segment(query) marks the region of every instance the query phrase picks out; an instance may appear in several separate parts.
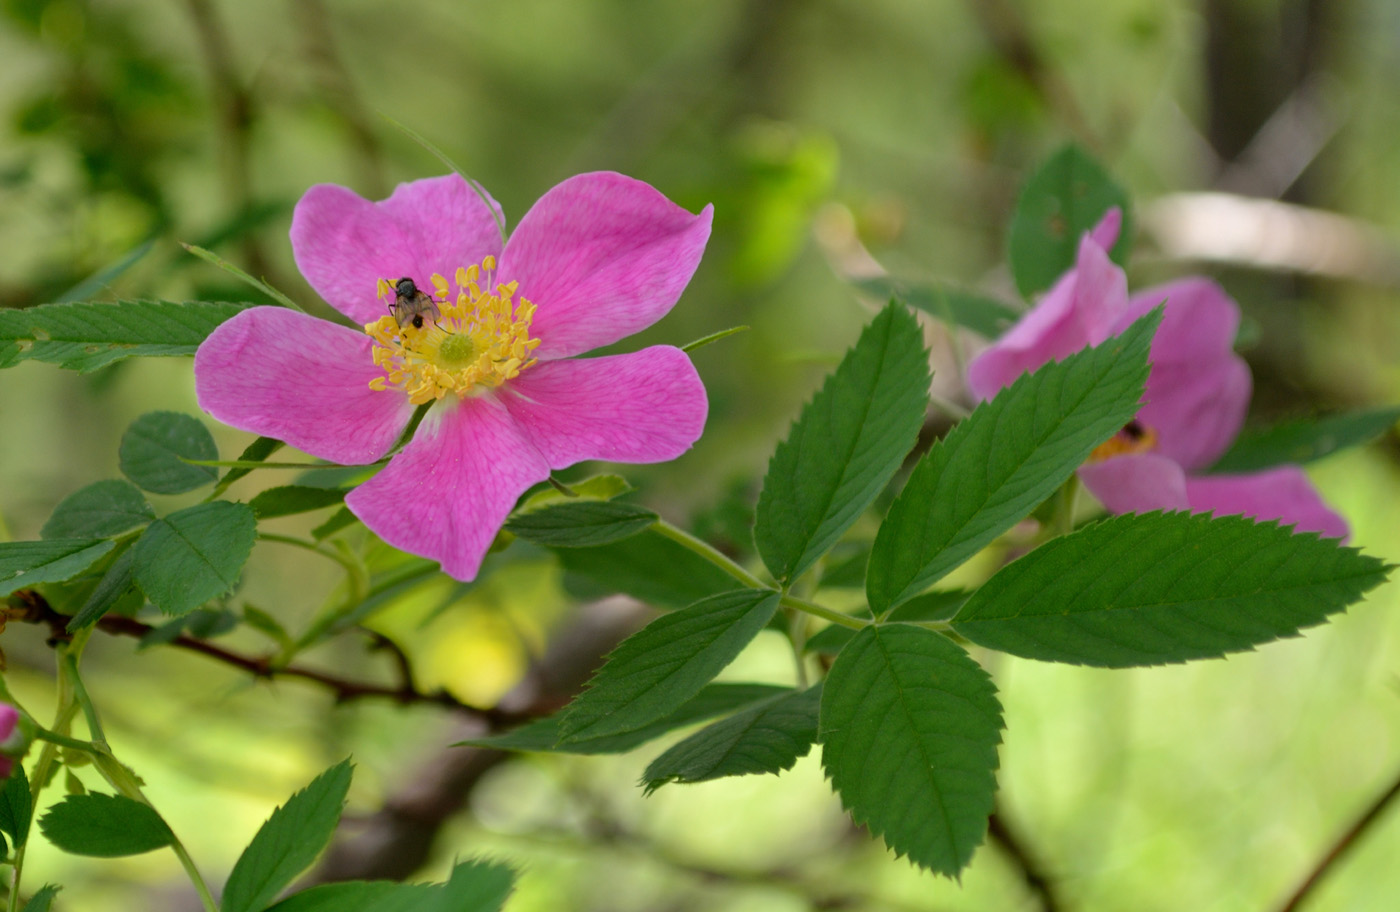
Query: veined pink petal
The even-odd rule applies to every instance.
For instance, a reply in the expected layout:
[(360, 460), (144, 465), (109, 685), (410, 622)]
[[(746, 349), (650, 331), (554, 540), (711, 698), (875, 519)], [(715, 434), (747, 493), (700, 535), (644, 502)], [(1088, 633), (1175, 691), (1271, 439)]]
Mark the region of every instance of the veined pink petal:
[(1284, 465), (1256, 473), (1237, 475), (1213, 475), (1188, 478), (1186, 487), (1190, 508), (1193, 512), (1213, 511), (1216, 515), (1243, 515), (1261, 521), (1276, 519), (1285, 525), (1295, 525), (1298, 532), (1319, 532), (1326, 537), (1345, 539), (1348, 534), (1347, 522), (1324, 503), (1302, 469), (1293, 465)]
[(971, 361), (968, 367), (968, 388), (980, 399), (989, 399), (1024, 373), (1103, 341), (1110, 335), (1115, 322), (1127, 306), (1127, 286), (1125, 273), (1110, 260), (1107, 253), (1087, 232), (1080, 244), (1076, 267), (1062, 276), (1040, 302), (1003, 336)]
[(331, 305), (361, 325), (386, 314), (386, 304), (377, 297), (377, 280), (410, 277), (427, 289), (430, 275), (436, 273), (451, 279), (457, 268), (479, 263), (486, 255), (500, 255), (500, 233), (490, 210), (501, 211), (493, 199), (490, 208), (460, 175), (453, 174), (400, 184), (388, 199), (371, 203), (343, 186), (324, 184), (311, 187), (298, 202), (293, 213), (291, 240), (296, 264), (309, 283)]
[(1117, 242), (1121, 231), (1123, 216), (1122, 210), (1116, 206), (1110, 208), (1101, 219), (1089, 233), (1089, 237), (1101, 248), (1105, 251), (1111, 251)]
[(1143, 453), (1121, 456), (1084, 464), (1076, 472), (1086, 488), (1112, 513), (1147, 512), (1154, 510), (1183, 510), (1188, 508), (1185, 476), (1180, 466), (1169, 458), (1155, 453)]
[(522, 492), (549, 475), (549, 467), (537, 449), (521, 435), (505, 408), (489, 396), (436, 405), (419, 427), (413, 439), (382, 471), (346, 496), (347, 507), (389, 545), (441, 562), (443, 572), (462, 581), (473, 579), (489, 546)]
[(500, 260), (500, 281), (519, 280), (518, 294), (537, 305), (531, 332), (542, 341), (535, 353), (540, 359), (557, 359), (592, 350), (632, 334), (654, 323), (672, 309), (697, 267), (711, 230), (712, 206), (694, 215), (674, 204), (648, 184), (608, 171), (570, 177), (550, 190), (527, 212), (511, 237)]
[(360, 332), (283, 308), (259, 307), (242, 312), (221, 325), (198, 347), (194, 367), (198, 404), (217, 420), (240, 429), (279, 439), (314, 456), (344, 464), (362, 464), (378, 460), (394, 444), (414, 411), (406, 396), (395, 390), (371, 391), (369, 381), (384, 372), (372, 363), (370, 338)]
[(672, 459), (684, 452), (701, 436), (707, 413), (706, 391), (687, 354), (671, 346), (655, 346), (633, 353), (595, 358), (541, 363), (526, 370), (504, 387), (499, 397), (524, 433), (556, 470), (590, 458), (641, 464)]
[(1232, 350), (1240, 318), (1238, 305), (1215, 282), (1197, 276), (1150, 288), (1133, 296), (1116, 331), (1166, 300), (1163, 321), (1152, 343), (1152, 372), (1147, 385), (1146, 404), (1137, 418), (1157, 432), (1160, 451), (1178, 461), (1188, 471), (1209, 465), (1223, 453), (1242, 427), (1253, 388), (1247, 364)]

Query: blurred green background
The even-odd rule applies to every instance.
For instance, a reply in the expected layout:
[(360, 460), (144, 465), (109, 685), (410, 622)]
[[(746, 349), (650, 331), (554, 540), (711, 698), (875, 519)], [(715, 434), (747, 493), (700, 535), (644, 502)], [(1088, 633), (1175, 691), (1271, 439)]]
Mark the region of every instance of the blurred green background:
[[(292, 205), (311, 183), (340, 182), (371, 198), (444, 167), (385, 118), (422, 132), (497, 196), (512, 223), (551, 185), (578, 171), (611, 168), (648, 181), (693, 212), (713, 201), (716, 227), (706, 258), (678, 308), (631, 345), (683, 342), (740, 323), (753, 329), (696, 352), (712, 400), (708, 432), (694, 451), (668, 466), (624, 469), (648, 504), (742, 552), (744, 514), (775, 441), (872, 312), (844, 279), (879, 265), (900, 277), (946, 279), (1010, 298), (1003, 232), (1022, 177), (1047, 153), (1071, 138), (1097, 153), (1139, 204), (1133, 285), (1200, 270), (1216, 275), (1244, 306), (1257, 420), (1400, 401), (1400, 7), (1386, 0), (936, 0), (539, 0), (381, 4), (365, 0), (0, 0), (0, 307), (72, 298), (249, 299), (251, 292), (179, 248), (178, 240), (208, 246), (311, 307), (323, 307), (294, 269), (286, 236)], [(511, 910), (1035, 909), (1039, 903), (999, 847), (983, 847), (960, 884), (920, 873), (850, 826), (811, 755), (786, 775), (662, 789), (648, 799), (633, 785), (658, 746), (617, 758), (518, 757), (499, 764), (446, 745), (475, 731), (441, 710), (364, 702), (337, 706), (313, 685), (260, 682), (197, 656), (107, 639), (90, 647), (87, 677), (117, 753), (148, 779), (151, 795), (216, 885), (272, 806), (348, 752), (359, 763), (343, 833), (341, 876), (441, 876), (454, 857), (486, 853), (524, 870)], [(1001, 811), (1073, 909), (1258, 910), (1279, 904), (1319, 854), (1400, 769), (1400, 586), (1391, 583), (1326, 628), (1228, 660), (1122, 674), (989, 658), (1006, 710)], [(0, 374), (0, 516), (10, 538), (32, 538), (64, 494), (117, 473), (116, 445), (127, 422), (158, 407), (198, 414), (188, 360), (148, 360), (81, 377), (32, 361)], [(373, 622), (413, 654), (420, 682), (486, 707), (532, 675), (543, 651), (587, 640), (551, 557), (515, 550), (473, 588), (433, 583), (389, 605)], [(60, 910), (191, 909), (194, 897), (169, 852), (110, 862), (67, 859), (38, 842), (31, 850), (26, 883), (61, 882)], [(1353, 524), (1353, 544), (1400, 560), (1400, 439), (1317, 464), (1315, 482)], [(270, 542), (257, 547), (241, 597), (299, 630), (336, 578), (333, 570)], [(1322, 887), (1312, 908), (1390, 910), (1400, 895), (1400, 820), (1391, 815)], [(41, 630), (12, 624), (2, 638), (12, 685), (32, 709), (52, 706), (52, 663)], [(353, 638), (306, 660), (344, 675), (390, 679), (390, 662)], [(761, 637), (726, 678), (791, 682), (785, 645)], [(612, 602), (581, 615), (614, 636), (638, 615)], [(235, 457), (250, 435), (214, 427), (224, 458)], [(253, 476), (233, 491), (239, 498), (288, 479)], [(940, 362), (939, 394), (959, 397), (955, 370)], [(268, 642), (246, 629), (226, 642), (253, 653)], [(1279, 199), (1296, 208), (1250, 209), (1244, 198)], [(305, 531), (315, 522), (289, 517), (278, 530)]]

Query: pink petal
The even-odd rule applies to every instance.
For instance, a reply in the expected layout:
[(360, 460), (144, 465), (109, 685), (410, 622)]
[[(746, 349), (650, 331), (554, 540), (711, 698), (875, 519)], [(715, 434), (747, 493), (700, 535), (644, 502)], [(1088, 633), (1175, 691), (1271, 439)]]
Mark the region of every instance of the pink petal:
[(0, 743), (9, 738), (14, 731), (20, 717), (18, 709), (9, 703), (0, 703)]
[(1155, 510), (1185, 510), (1188, 506), (1185, 475), (1180, 466), (1168, 458), (1152, 452), (1122, 456), (1084, 464), (1077, 471), (1086, 488), (1112, 513), (1147, 512)]
[(1090, 230), (1089, 235), (1093, 242), (1105, 251), (1111, 251), (1120, 235), (1123, 218), (1122, 210), (1115, 206), (1108, 210), (1094, 228)]
[(487, 255), (498, 255), (501, 249), (500, 233), (491, 211), (501, 212), (493, 199), (490, 208), (460, 175), (454, 174), (400, 184), (388, 199), (371, 203), (343, 186), (324, 184), (311, 187), (295, 205), (290, 237), (297, 266), (310, 284), (328, 303), (360, 324), (367, 323), (386, 313), (386, 304), (377, 297), (377, 281), (382, 278), (392, 281), (407, 276), (426, 288), (433, 272), (451, 278), (457, 268), (478, 263)]
[(1261, 521), (1277, 519), (1285, 525), (1295, 526), (1296, 532), (1319, 532), (1326, 537), (1344, 539), (1348, 536), (1348, 526), (1345, 520), (1325, 504), (1300, 466), (1286, 465), (1251, 474), (1235, 475), (1216, 475), (1188, 478), (1186, 488), (1192, 512), (1213, 512), (1217, 515), (1243, 515)]
[(537, 304), (531, 332), (542, 340), (535, 356), (545, 359), (558, 359), (606, 345), (651, 325), (667, 313), (679, 298), (698, 265), (711, 230), (712, 207), (707, 206), (698, 216), (689, 213), (643, 182), (605, 171), (571, 177), (547, 192), (522, 219), (501, 257), (500, 279), (520, 281), (518, 295)]
[(198, 348), (194, 366), (198, 404), (215, 419), (234, 427), (281, 440), (309, 454), (341, 464), (362, 464), (378, 460), (394, 444), (414, 410), (401, 392), (370, 390), (368, 383), (384, 372), (372, 363), (370, 337), (357, 331), (283, 308), (259, 307), (244, 311), (218, 327)]
[(1021, 375), (1108, 338), (1114, 324), (1128, 304), (1125, 272), (1112, 263), (1104, 249), (1087, 233), (1080, 245), (1076, 267), (1063, 275), (1037, 305), (1001, 338), (971, 361), (968, 367), (968, 388), (980, 399), (989, 399)]
[(1134, 294), (1119, 328), (1166, 300), (1163, 321), (1152, 343), (1152, 372), (1147, 385), (1146, 404), (1137, 418), (1157, 432), (1159, 451), (1179, 462), (1187, 471), (1208, 466), (1226, 450), (1243, 425), (1253, 386), (1247, 364), (1232, 349), (1240, 318), (1239, 306), (1214, 281), (1194, 276)]
[(670, 460), (685, 452), (702, 434), (707, 412), (707, 393), (687, 355), (671, 346), (656, 346), (633, 353), (595, 358), (541, 363), (524, 371), (506, 387), (500, 398), (525, 435), (543, 453), (553, 469), (562, 468), (587, 459), (642, 463)]
[(502, 405), (488, 396), (447, 402), (434, 408), (419, 427), (412, 441), (378, 474), (345, 497), (348, 508), (387, 543), (402, 550), (441, 562), (443, 572), (462, 581), (473, 579), (488, 548), (522, 492), (550, 474), (542, 455), (524, 438)]

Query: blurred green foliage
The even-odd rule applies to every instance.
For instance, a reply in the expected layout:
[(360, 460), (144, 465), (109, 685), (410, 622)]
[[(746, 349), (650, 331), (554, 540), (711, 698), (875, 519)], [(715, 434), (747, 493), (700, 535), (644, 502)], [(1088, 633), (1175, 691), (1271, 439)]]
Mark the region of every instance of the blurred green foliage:
[[(702, 268), (673, 315), (629, 345), (687, 341), (741, 322), (754, 328), (695, 352), (711, 397), (711, 422), (698, 448), (674, 464), (627, 470), (649, 508), (696, 524), (726, 551), (748, 553), (754, 482), (799, 407), (881, 301), (859, 299), (846, 279), (869, 274), (872, 262), (911, 282), (941, 280), (1013, 301), (1004, 255), (1010, 207), (1029, 169), (1068, 138), (1095, 150), (1143, 210), (1168, 192), (1216, 188), (1251, 162), (1231, 137), (1254, 137), (1282, 103), (1320, 86), (1315, 152), (1275, 194), (1363, 219), (1391, 246), (1400, 225), (1400, 11), (1383, 0), (1257, 2), (796, 0), (526, 0), (508, 5), (438, 0), (391, 6), (364, 0), (3, 0), (0, 20), (0, 307), (25, 307), (65, 297), (249, 300), (250, 290), (180, 248), (179, 240), (209, 248), (315, 311), (328, 312), (295, 271), (286, 237), (292, 204), (314, 182), (340, 182), (373, 199), (443, 166), (379, 115), (403, 122), (441, 147), (500, 199), (512, 224), (552, 184), (583, 169), (615, 169), (646, 180), (691, 210), (715, 203), (715, 232)], [(1277, 901), (1400, 764), (1396, 671), (1400, 663), (1400, 596), (1392, 584), (1331, 626), (1231, 661), (1114, 674), (1006, 659), (994, 668), (1010, 732), (1002, 750), (1003, 812), (1075, 909), (1258, 909)], [(511, 910), (1027, 908), (1027, 886), (1000, 849), (983, 847), (960, 885), (920, 874), (849, 828), (811, 756), (786, 776), (664, 788), (645, 800), (634, 786), (652, 755), (514, 760), (487, 773), (437, 842), (424, 876), (443, 876), (456, 856), (486, 851), (527, 869)], [(274, 803), (329, 763), (355, 753), (350, 815), (364, 818), (402, 794), (464, 734), (440, 709), (363, 702), (338, 706), (313, 685), (261, 682), (196, 656), (99, 639), (90, 651), (89, 685), (110, 718), (110, 735), (216, 884)], [(1400, 400), (1400, 318), (1393, 270), (1361, 270), (1340, 282), (1235, 266), (1218, 272), (1261, 333), (1250, 355), (1265, 417)], [(118, 475), (118, 438), (131, 419), (155, 408), (197, 414), (187, 360), (130, 360), (84, 377), (32, 362), (0, 373), (0, 533), (34, 539), (54, 506), (76, 488)], [(489, 706), (529, 671), (573, 610), (552, 556), (528, 552), (470, 588), (444, 581), (386, 601), (373, 623), (416, 657), (419, 682)], [(57, 909), (189, 908), (175, 860), (155, 854), (97, 866), (76, 864), (35, 841), (27, 880), (63, 882)], [(1355, 544), (1395, 558), (1399, 446), (1387, 443), (1318, 464), (1315, 479), (1353, 523)], [(290, 631), (310, 624), (335, 571), (259, 544), (241, 596)], [(1400, 839), (1392, 819), (1323, 888), (1317, 908), (1389, 910), (1400, 885), (1392, 860)], [(11, 625), (3, 641), (15, 690), (35, 709), (49, 706), (52, 668), (42, 631)], [(732, 671), (733, 678), (790, 684), (790, 659), (762, 634)], [(387, 680), (392, 662), (349, 641), (311, 657), (325, 667)], [(1146, 280), (1186, 272), (1147, 221), (1134, 269)], [(954, 361), (936, 363), (935, 391), (956, 395)], [(214, 428), (224, 458), (241, 451), (249, 436)], [(250, 653), (277, 643), (245, 628), (232, 643)], [(157, 499), (161, 513), (196, 502), (180, 495)], [(279, 519), (304, 534), (324, 517)], [(234, 489), (244, 500), (281, 479)]]

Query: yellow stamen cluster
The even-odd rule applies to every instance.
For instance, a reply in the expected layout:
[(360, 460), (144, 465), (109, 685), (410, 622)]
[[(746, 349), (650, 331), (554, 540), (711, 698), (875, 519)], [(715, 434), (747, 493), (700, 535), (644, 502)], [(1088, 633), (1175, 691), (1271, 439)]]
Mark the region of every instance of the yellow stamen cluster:
[[(423, 320), (405, 320), (403, 325), (391, 314), (363, 327), (374, 341), (373, 362), (384, 369), (386, 375), (374, 378), (369, 385), (374, 390), (401, 388), (413, 404), (423, 404), (453, 393), (462, 398), (476, 390), (497, 387), (536, 362), (530, 355), (540, 340), (528, 337), (535, 305), (524, 298), (514, 300), (517, 282), (504, 283), (483, 289), (483, 273), (488, 286), (496, 265), (494, 257), (486, 257), (482, 264), (456, 270), (457, 297), (449, 302), (450, 285), (443, 276), (435, 274), (430, 278), (437, 295), (433, 298), (440, 315), (435, 321), (429, 313)], [(389, 279), (379, 280), (380, 299), (394, 300), (394, 286)]]
[(1134, 420), (1109, 439), (1095, 448), (1090, 455), (1089, 462), (1096, 462), (1119, 456), (1138, 454), (1148, 452), (1156, 448), (1157, 436), (1153, 429)]

